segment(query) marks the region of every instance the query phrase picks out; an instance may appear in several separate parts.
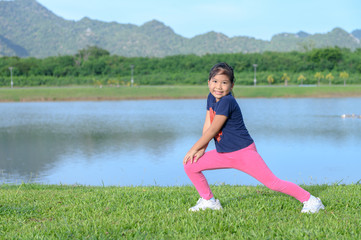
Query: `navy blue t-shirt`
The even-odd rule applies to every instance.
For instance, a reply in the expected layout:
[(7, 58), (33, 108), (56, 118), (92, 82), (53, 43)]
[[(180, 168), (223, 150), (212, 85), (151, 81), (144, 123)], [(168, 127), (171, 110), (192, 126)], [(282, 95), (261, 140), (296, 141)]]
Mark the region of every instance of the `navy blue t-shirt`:
[(232, 152), (237, 151), (246, 147), (254, 142), (245, 126), (240, 108), (234, 97), (233, 97), (231, 93), (223, 97), (217, 102), (214, 96), (210, 93), (207, 100), (207, 110), (209, 110), (211, 121), (212, 122), (215, 115), (223, 115), (228, 118), (218, 134), (214, 138), (216, 148), (217, 152)]

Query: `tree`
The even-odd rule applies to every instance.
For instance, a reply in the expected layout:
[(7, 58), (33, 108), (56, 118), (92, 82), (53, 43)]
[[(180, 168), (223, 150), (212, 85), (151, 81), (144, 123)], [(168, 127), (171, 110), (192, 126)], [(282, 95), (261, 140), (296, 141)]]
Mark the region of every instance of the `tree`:
[(89, 60), (89, 58), (98, 58), (104, 56), (108, 56), (110, 55), (109, 51), (106, 50), (98, 47), (96, 46), (87, 46), (87, 48), (79, 50), (77, 54), (75, 55), (76, 59), (76, 60), (85, 61)]
[(341, 72), (339, 76), (344, 80), (344, 85), (346, 85), (346, 80), (349, 76), (349, 74), (345, 71), (343, 72)]
[(274, 79), (272, 75), (269, 75), (267, 78), (267, 80), (270, 86), (274, 81)]
[(303, 85), (303, 81), (306, 80), (306, 76), (305, 78), (302, 74), (296, 79), (299, 81), (301, 81), (301, 85)]
[(286, 74), (288, 73), (283, 73), (283, 75), (281, 79), (281, 80), (285, 81), (285, 86), (289, 85), (288, 84), (289, 79), (290, 81), (290, 77)]
[(333, 77), (332, 73), (330, 73), (326, 75), (325, 79), (328, 80), (329, 80), (329, 85), (331, 85), (331, 81), (334, 79), (334, 75)]
[(315, 72), (317, 73), (313, 76), (317, 79), (317, 84), (319, 87), (320, 83), (320, 80), (324, 78), (324, 75), (320, 72)]
[(309, 53), (309, 57), (311, 61), (317, 64), (319, 69), (327, 69), (332, 70), (337, 64), (337, 63), (341, 61), (343, 56), (342, 53), (341, 49), (337, 47), (333, 47), (335, 48), (314, 49)]
[(109, 79), (107, 82), (108, 85), (110, 86), (114, 86), (119, 87), (119, 80), (115, 79)]

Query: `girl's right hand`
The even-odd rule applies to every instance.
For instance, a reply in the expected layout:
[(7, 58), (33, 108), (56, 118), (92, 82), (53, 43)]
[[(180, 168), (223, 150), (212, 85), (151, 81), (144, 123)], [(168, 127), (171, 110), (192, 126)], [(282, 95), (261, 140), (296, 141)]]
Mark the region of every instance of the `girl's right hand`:
[(205, 149), (201, 149), (194, 155), (193, 162), (194, 163), (196, 163), (198, 160), (200, 158), (204, 155), (205, 151)]
[(195, 152), (195, 153), (190, 150), (186, 155), (183, 160), (183, 164), (187, 164), (188, 161), (192, 162), (190, 163), (195, 163), (197, 162), (199, 158), (203, 156), (205, 152), (205, 149), (201, 149)]

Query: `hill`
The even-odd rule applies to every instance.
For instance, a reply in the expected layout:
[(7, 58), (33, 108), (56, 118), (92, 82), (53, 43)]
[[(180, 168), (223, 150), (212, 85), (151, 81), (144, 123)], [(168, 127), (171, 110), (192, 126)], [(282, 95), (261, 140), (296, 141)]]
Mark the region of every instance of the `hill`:
[(79, 21), (66, 20), (56, 15), (34, 0), (19, 0), (7, 1), (1, 0), (0, 5), (0, 56), (36, 57), (41, 58), (50, 56), (75, 54), (78, 50), (94, 45), (107, 50), (112, 54), (130, 57), (141, 56), (161, 57), (182, 54), (192, 54), (203, 55), (209, 53), (221, 53), (279, 51), (303, 51), (308, 49), (335, 46), (349, 48), (353, 50), (361, 47), (360, 40), (360, 30), (355, 30), (352, 35), (340, 28), (336, 28), (325, 34), (309, 34), (302, 31), (296, 34), (288, 33), (277, 34), (269, 41), (260, 40), (245, 36), (229, 37), (221, 33), (210, 32), (190, 38), (186, 38), (177, 34), (168, 26), (156, 20), (149, 21), (140, 26), (132, 24), (122, 24), (115, 22), (103, 22), (85, 17)]

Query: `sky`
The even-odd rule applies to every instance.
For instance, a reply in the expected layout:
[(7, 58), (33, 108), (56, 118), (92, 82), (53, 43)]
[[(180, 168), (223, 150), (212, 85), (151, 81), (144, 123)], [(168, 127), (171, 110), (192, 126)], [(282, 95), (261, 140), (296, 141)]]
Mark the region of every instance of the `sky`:
[(269, 41), (273, 35), (280, 33), (296, 33), (300, 31), (304, 31), (310, 34), (321, 33), (326, 33), (339, 26), (348, 32), (361, 28), (361, 0), (355, 0), (238, 0), (152, 0), (132, 0), (128, 1), (118, 0), (36, 0), (41, 4), (57, 15), (67, 20), (79, 20), (85, 17), (106, 22), (114, 21), (123, 24), (134, 24), (140, 26), (145, 23), (155, 19), (172, 28), (175, 33), (187, 38), (213, 31), (223, 33), (229, 37), (240, 36), (246, 36)]

